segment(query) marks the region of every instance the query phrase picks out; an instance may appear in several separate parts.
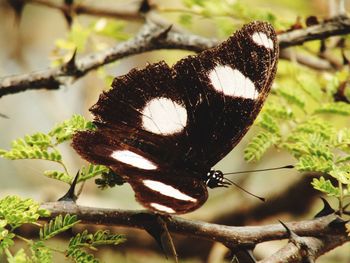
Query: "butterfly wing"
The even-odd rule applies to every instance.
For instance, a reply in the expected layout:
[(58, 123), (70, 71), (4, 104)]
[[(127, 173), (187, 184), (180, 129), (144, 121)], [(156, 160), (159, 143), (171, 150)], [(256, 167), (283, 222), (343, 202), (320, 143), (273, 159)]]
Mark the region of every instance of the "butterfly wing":
[(269, 24), (261, 22), (254, 22), (245, 26), (226, 41), (215, 48), (205, 51), (194, 57), (188, 57), (175, 64), (173, 68), (176, 72), (176, 82), (184, 99), (189, 116), (188, 134), (197, 160), (201, 160), (204, 165), (211, 167), (224, 157), (241, 139), (254, 121), (262, 106), (269, 92), (276, 71), (278, 55), (278, 47), (276, 35), (273, 29)]
[[(207, 192), (203, 179), (210, 168), (233, 148), (247, 131), (257, 115), (266, 97), (276, 70), (278, 51), (275, 34), (271, 26), (262, 22), (253, 22), (236, 33), (225, 42), (215, 48), (181, 60), (171, 68), (164, 62), (153, 64), (141, 70), (134, 69), (126, 75), (115, 79), (111, 90), (103, 93), (91, 110), (95, 117), (97, 131), (79, 132), (73, 137), (73, 147), (89, 162), (107, 165), (129, 182), (134, 189), (139, 202), (150, 209), (165, 212), (183, 213), (194, 210), (203, 204), (207, 198)], [(166, 195), (168, 191), (172, 196)]]
[[(156, 143), (149, 140), (143, 142), (139, 139), (142, 135), (142, 131), (134, 130), (127, 126), (123, 126), (112, 128), (114, 129), (104, 128), (94, 132), (90, 131), (79, 132), (74, 138), (73, 145), (80, 155), (90, 162), (101, 164), (108, 166), (130, 184), (134, 190), (137, 201), (147, 208), (163, 213), (174, 213), (178, 214), (187, 213), (196, 209), (202, 205), (207, 199), (207, 188), (203, 180), (198, 179), (191, 173), (180, 167), (175, 169), (163, 161), (165, 157), (159, 149), (167, 146), (167, 142), (161, 140)], [(169, 153), (168, 158), (172, 155)]]

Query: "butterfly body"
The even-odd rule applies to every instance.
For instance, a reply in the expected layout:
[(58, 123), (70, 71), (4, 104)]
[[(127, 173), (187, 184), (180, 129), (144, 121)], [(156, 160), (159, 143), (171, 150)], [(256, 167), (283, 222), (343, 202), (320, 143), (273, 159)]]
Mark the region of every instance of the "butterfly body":
[(187, 213), (200, 207), (208, 198), (207, 187), (211, 188), (227, 186), (220, 171), (212, 171), (211, 168), (229, 152), (242, 138), (253, 122), (261, 108), (269, 91), (276, 71), (278, 48), (275, 32), (269, 24), (262, 22), (254, 22), (247, 25), (217, 47), (183, 59), (170, 68), (164, 61), (149, 65), (141, 70), (133, 69), (126, 75), (115, 79), (110, 90), (102, 94), (96, 104), (91, 109), (98, 130), (79, 132), (73, 137), (73, 146), (82, 157), (91, 162), (108, 166), (132, 186), (138, 201), (147, 208), (163, 213)]

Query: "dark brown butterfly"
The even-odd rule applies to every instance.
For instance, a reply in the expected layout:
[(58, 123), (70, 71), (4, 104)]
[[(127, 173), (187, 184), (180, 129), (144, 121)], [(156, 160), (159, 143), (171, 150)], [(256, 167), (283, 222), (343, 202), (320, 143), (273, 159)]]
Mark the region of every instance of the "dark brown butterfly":
[(124, 76), (115, 78), (111, 90), (103, 93), (96, 104), (90, 109), (95, 117), (94, 121), (98, 128), (94, 131), (85, 131), (76, 133), (73, 139), (73, 146), (82, 157), (92, 163), (106, 165), (131, 185), (135, 192), (137, 200), (144, 206), (152, 210), (163, 213), (187, 213), (200, 207), (208, 198), (207, 188), (224, 187), (229, 184), (220, 171), (210, 170), (213, 166), (231, 151), (249, 129), (259, 112), (268, 94), (275, 75), (279, 50), (275, 30), (266, 22), (252, 22), (238, 31), (226, 41), (214, 48), (204, 51), (197, 55), (186, 57), (170, 68), (164, 61), (149, 65), (143, 69), (134, 69)]

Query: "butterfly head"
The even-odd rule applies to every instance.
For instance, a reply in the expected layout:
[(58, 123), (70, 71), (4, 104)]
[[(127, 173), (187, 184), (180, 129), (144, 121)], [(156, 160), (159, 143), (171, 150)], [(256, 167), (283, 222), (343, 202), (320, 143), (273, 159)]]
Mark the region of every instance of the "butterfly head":
[(205, 180), (207, 187), (212, 188), (223, 187), (227, 187), (232, 184), (225, 178), (223, 173), (219, 170), (210, 170), (207, 174)]

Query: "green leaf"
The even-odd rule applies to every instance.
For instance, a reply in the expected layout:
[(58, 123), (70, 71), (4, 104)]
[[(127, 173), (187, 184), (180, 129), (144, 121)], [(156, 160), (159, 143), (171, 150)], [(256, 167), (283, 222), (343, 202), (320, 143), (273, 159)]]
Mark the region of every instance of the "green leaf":
[(49, 223), (44, 225), (40, 230), (40, 239), (42, 240), (46, 240), (51, 238), (56, 235), (65, 231), (71, 228), (76, 224), (80, 222), (77, 218), (77, 216), (76, 215), (72, 215), (66, 214), (64, 217), (61, 215), (56, 216), (55, 218), (49, 221)]
[(80, 182), (85, 181), (89, 179), (109, 172), (109, 169), (106, 167), (102, 165), (96, 165), (90, 164), (86, 167), (84, 166), (80, 169), (78, 182)]
[(93, 32), (100, 35), (112, 38), (119, 40), (126, 40), (130, 37), (129, 36), (128, 34), (124, 32), (125, 24), (125, 22), (121, 21), (103, 18), (102, 18), (93, 23), (90, 28), (91, 28)]
[(299, 124), (290, 135), (289, 138), (293, 138), (293, 140), (297, 140), (296, 138), (304, 136), (305, 134), (309, 135), (310, 134), (317, 134), (326, 140), (328, 140), (332, 139), (336, 135), (336, 131), (332, 124), (321, 119), (317, 117), (313, 117), (306, 120), (306, 121)]
[(330, 114), (334, 114), (338, 115), (349, 116), (350, 114), (350, 104), (343, 102), (332, 102), (334, 103), (330, 103), (324, 104), (320, 107), (315, 110), (314, 113), (317, 114), (326, 114), (324, 113)]
[(72, 177), (68, 174), (64, 172), (53, 170), (46, 170), (45, 172), (44, 170), (44, 175), (50, 178), (51, 178), (64, 182), (68, 184), (71, 184), (73, 177)]
[(280, 139), (280, 137), (275, 134), (273, 134), (269, 132), (261, 131), (254, 137), (251, 140), (248, 144), (244, 151), (244, 156), (245, 160), (249, 162), (255, 160), (260, 160), (263, 154), (272, 146), (277, 143)]
[(297, 81), (298, 87), (299, 88), (303, 91), (315, 101), (319, 103), (324, 97), (324, 93), (322, 90), (321, 84), (319, 80), (319, 76), (318, 76), (314, 74), (310, 74), (310, 72), (302, 70), (303, 71), (299, 71), (299, 74), (295, 77), (297, 77)]
[(94, 129), (95, 126), (92, 122), (85, 120), (83, 116), (79, 115), (73, 115), (72, 118), (61, 123), (56, 125), (49, 133), (49, 135), (55, 138), (57, 144), (59, 144), (65, 141), (70, 140), (75, 132), (81, 130), (87, 130)]
[(14, 241), (13, 240), (15, 236), (16, 235), (12, 233), (7, 229), (5, 228), (7, 224), (7, 220), (0, 220), (0, 256), (3, 252), (5, 248), (6, 249), (14, 245)]
[(88, 233), (87, 229), (81, 233), (78, 233), (75, 237), (71, 238), (70, 242), (69, 243), (69, 251), (72, 250), (83, 247), (89, 248), (94, 250), (96, 246), (105, 245), (117, 245), (124, 242), (126, 240), (124, 236), (122, 235), (116, 234), (112, 234), (107, 230), (100, 230), (93, 234)]
[(88, 253), (80, 249), (76, 249), (72, 250), (66, 255), (71, 258), (77, 263), (99, 263), (98, 259), (95, 258), (92, 254), (88, 254)]
[(61, 49), (66, 50), (72, 50), (76, 49), (79, 51), (84, 51), (86, 44), (86, 43), (88, 39), (91, 34), (91, 29), (84, 27), (75, 20), (74, 19), (74, 23), (72, 25), (67, 38), (65, 39), (57, 39), (55, 43), (56, 46)]
[[(334, 147), (348, 154), (350, 154), (350, 129), (348, 128), (342, 128), (344, 129), (339, 129), (337, 133), (333, 138), (333, 143)], [(341, 162), (348, 161), (349, 156), (342, 156), (338, 159), (342, 159), (342, 161), (338, 160), (337, 161), (337, 162)]]
[(319, 179), (315, 178), (313, 180), (311, 184), (315, 189), (327, 194), (328, 196), (332, 196), (339, 197), (340, 195), (340, 189), (334, 186), (333, 185), (330, 180), (326, 180), (322, 175)]
[(277, 119), (286, 120), (291, 120), (295, 118), (294, 114), (291, 108), (287, 107), (274, 103), (268, 103), (264, 106), (263, 111), (264, 112), (268, 113), (271, 117), (273, 117)]
[(185, 6), (189, 8), (194, 8), (192, 7), (199, 6), (197, 7), (201, 6), (203, 7), (204, 5), (206, 0), (182, 0), (182, 2), (184, 5)]
[(339, 165), (333, 168), (333, 170), (329, 172), (330, 175), (335, 178), (341, 183), (343, 184), (350, 185), (350, 164), (341, 164), (343, 165)]
[(0, 219), (6, 220), (8, 225), (13, 229), (14, 229), (25, 223), (33, 223), (37, 221), (39, 217), (46, 217), (49, 215), (49, 211), (40, 208), (40, 204), (31, 199), (22, 199), (16, 196), (8, 196), (0, 200)]
[(316, 172), (329, 173), (334, 167), (333, 161), (327, 159), (323, 156), (304, 155), (299, 158), (299, 159), (296, 165), (295, 166), (297, 170), (305, 172)]
[(297, 91), (297, 90), (285, 87), (281, 87), (277, 89), (277, 94), (284, 98), (288, 103), (293, 104), (297, 106), (302, 109), (304, 109), (306, 101), (305, 97), (302, 93)]
[(8, 263), (34, 263), (26, 254), (23, 248), (17, 251), (17, 252), (14, 256), (8, 255), (7, 259)]
[(280, 132), (279, 126), (278, 125), (275, 119), (271, 115), (266, 112), (262, 112), (259, 116), (258, 122), (255, 124), (258, 125), (260, 127), (273, 134), (279, 134)]
[(52, 250), (45, 246), (43, 242), (41, 241), (37, 241), (39, 242), (35, 242), (31, 247), (31, 249), (33, 256), (34, 262), (39, 263), (52, 263), (53, 261), (53, 257)]
[(46, 149), (52, 145), (51, 138), (51, 137), (46, 134), (38, 132), (32, 135), (27, 135), (24, 137), (24, 141), (26, 145), (30, 146), (34, 146), (35, 145), (42, 149)]
[(280, 145), (283, 148), (287, 150), (296, 158), (300, 158), (307, 155), (312, 155), (317, 158), (318, 157), (322, 157), (326, 160), (333, 162), (335, 157), (330, 148), (327, 140), (320, 134), (314, 133), (316, 134), (309, 134), (295, 133), (288, 137), (288, 138), (285, 142)]
[(1, 157), (12, 160), (27, 159), (39, 159), (53, 161), (60, 161), (62, 158), (61, 154), (55, 149), (51, 149), (49, 150), (43, 149), (43, 147), (37, 145), (33, 145), (31, 146), (27, 144), (21, 139), (17, 139), (12, 143), (12, 147), (13, 148), (8, 151), (2, 150), (2, 152)]
[(335, 162), (336, 164), (340, 164), (344, 162), (349, 162), (350, 160), (350, 156), (348, 155), (349, 156), (342, 157), (338, 157)]
[(181, 14), (179, 17), (179, 23), (183, 25), (184, 26), (188, 26), (192, 24), (193, 16), (188, 14)]

